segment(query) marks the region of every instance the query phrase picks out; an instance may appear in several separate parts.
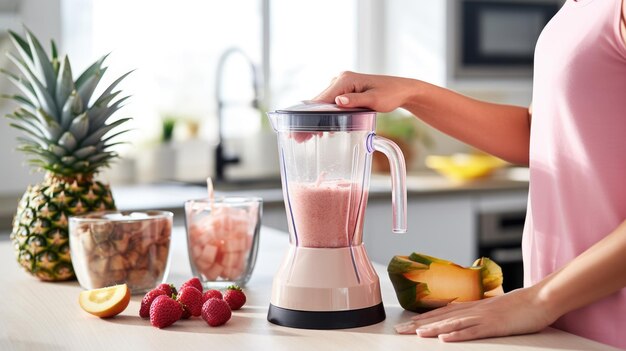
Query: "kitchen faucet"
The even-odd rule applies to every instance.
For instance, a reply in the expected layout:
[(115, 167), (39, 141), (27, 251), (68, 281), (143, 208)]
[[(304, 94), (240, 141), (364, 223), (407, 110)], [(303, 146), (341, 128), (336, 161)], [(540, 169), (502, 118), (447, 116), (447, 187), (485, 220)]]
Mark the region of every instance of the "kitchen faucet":
[(244, 51), (237, 47), (232, 47), (223, 52), (218, 61), (216, 77), (215, 94), (217, 106), (218, 140), (215, 152), (215, 179), (218, 181), (224, 181), (224, 172), (227, 165), (232, 164), (239, 164), (240, 158), (235, 155), (226, 155), (224, 151), (223, 141), (224, 137), (223, 124), (223, 110), (226, 105), (222, 97), (222, 88), (224, 67), (229, 58), (233, 55), (238, 54), (242, 56), (250, 66), (252, 78), (252, 84), (254, 95), (251, 105), (254, 109), (259, 109), (259, 102), (260, 94), (259, 81), (257, 73), (257, 68), (251, 59)]

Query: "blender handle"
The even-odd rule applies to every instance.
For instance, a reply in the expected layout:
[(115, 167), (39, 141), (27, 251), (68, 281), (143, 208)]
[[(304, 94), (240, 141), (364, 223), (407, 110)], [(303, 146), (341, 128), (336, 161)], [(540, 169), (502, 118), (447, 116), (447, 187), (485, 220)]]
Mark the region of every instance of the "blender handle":
[(369, 153), (376, 151), (382, 152), (388, 158), (390, 165), (392, 188), (392, 193), (393, 219), (392, 229), (394, 233), (406, 233), (407, 229), (407, 216), (406, 212), (407, 206), (406, 175), (406, 166), (404, 157), (402, 152), (398, 145), (386, 138), (378, 136), (374, 133), (370, 133), (367, 139), (367, 149)]

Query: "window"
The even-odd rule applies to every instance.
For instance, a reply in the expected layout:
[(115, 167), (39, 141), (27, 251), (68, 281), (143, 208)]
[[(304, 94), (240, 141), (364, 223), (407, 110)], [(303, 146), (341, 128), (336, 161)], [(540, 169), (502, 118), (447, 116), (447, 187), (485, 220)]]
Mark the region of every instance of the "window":
[[(270, 90), (263, 92), (265, 108), (284, 107), (312, 97), (327, 85), (332, 77), (342, 70), (355, 68), (356, 46), (356, 0), (342, 1), (323, 0), (312, 2), (281, 0), (242, 0), (220, 1), (182, 0), (177, 2), (160, 0), (152, 1), (94, 0), (87, 2), (68, 0), (71, 6), (65, 6), (64, 18), (76, 21), (66, 28), (67, 48), (80, 52), (81, 62), (83, 66), (104, 53), (111, 52), (106, 78), (111, 79), (131, 69), (137, 69), (122, 88), (133, 97), (123, 114), (135, 117), (135, 125), (141, 132), (137, 140), (154, 139), (160, 134), (160, 120), (166, 115), (196, 120), (203, 124), (204, 137), (211, 139), (215, 137), (215, 116), (216, 112), (215, 83), (217, 66), (220, 55), (233, 46), (239, 48), (259, 67), (259, 72), (270, 72), (269, 79), (264, 86)], [(228, 135), (259, 127), (258, 112), (252, 117), (253, 123), (242, 121), (241, 115), (251, 114), (246, 108), (253, 97), (250, 72), (242, 58), (234, 54), (224, 66), (223, 96), (225, 101), (225, 128)], [(270, 36), (263, 38), (264, 1), (269, 1)], [(265, 45), (269, 48), (270, 62), (262, 62)], [(90, 53), (84, 54), (86, 47)]]

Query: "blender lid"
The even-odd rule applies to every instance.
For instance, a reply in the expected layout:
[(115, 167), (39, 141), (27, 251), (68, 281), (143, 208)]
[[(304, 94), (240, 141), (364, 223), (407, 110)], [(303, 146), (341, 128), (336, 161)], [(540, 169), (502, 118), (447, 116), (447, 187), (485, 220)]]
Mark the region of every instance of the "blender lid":
[(373, 110), (365, 108), (347, 108), (341, 107), (335, 104), (328, 103), (317, 101), (309, 100), (305, 100), (299, 104), (282, 109), (276, 110), (275, 113), (284, 114), (308, 114), (306, 113), (315, 114), (346, 114), (364, 112), (374, 112)]
[(363, 108), (343, 108), (336, 105), (314, 101), (304, 101), (300, 104), (287, 108), (268, 113), (272, 125), (275, 131), (279, 132), (286, 131), (305, 131), (309, 132), (326, 131), (373, 131), (375, 127), (376, 112), (372, 110)]

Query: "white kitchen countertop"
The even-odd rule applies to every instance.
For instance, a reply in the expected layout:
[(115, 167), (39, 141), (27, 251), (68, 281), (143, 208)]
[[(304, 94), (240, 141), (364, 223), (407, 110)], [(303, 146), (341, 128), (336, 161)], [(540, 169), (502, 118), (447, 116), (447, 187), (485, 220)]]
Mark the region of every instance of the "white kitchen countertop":
[[(402, 310), (398, 304), (383, 265), (374, 265), (381, 279), (382, 293), (387, 315), (386, 321), (367, 327), (330, 331), (295, 329), (273, 325), (266, 320), (272, 277), (288, 244), (288, 234), (264, 227), (262, 231), (257, 264), (251, 279), (245, 289), (249, 301), (242, 310), (234, 312), (232, 319), (224, 326), (212, 328), (199, 318), (180, 321), (163, 330), (152, 327), (147, 320), (141, 319), (138, 315), (141, 296), (134, 296), (129, 306), (122, 314), (110, 319), (99, 319), (82, 311), (77, 301), (81, 289), (77, 282), (51, 283), (41, 282), (22, 271), (15, 262), (10, 242), (0, 242), (0, 350), (250, 350), (312, 350), (316, 351), (336, 349), (353, 350), (418, 350), (422, 351), (467, 350), (485, 351), (518, 350), (528, 351), (551, 350), (574, 350), (587, 351), (616, 349), (554, 329), (547, 329), (539, 334), (483, 340), (461, 343), (442, 343), (435, 339), (423, 339), (413, 335), (396, 335), (393, 329), (394, 324), (408, 320), (413, 313)], [(173, 234), (169, 282), (179, 285), (190, 277), (184, 229), (176, 227)]]

